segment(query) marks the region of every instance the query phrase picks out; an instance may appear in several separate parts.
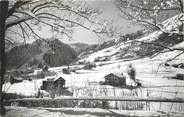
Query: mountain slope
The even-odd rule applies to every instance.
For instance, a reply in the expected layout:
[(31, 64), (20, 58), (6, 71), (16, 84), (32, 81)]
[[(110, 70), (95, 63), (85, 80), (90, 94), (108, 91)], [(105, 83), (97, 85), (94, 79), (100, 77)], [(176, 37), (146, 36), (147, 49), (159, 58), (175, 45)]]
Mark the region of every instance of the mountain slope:
[(27, 62), (32, 58), (37, 55), (40, 54), (41, 54), (41, 50), (38, 46), (30, 44), (26, 44), (24, 45), (16, 46), (13, 48), (8, 52), (7, 53), (7, 67), (8, 69), (13, 68), (19, 68)]
[(80, 54), (82, 52), (86, 49), (90, 47), (92, 45), (90, 45), (83, 43), (73, 43), (75, 44), (70, 44), (70, 47), (76, 51), (76, 53)]
[(76, 52), (68, 45), (63, 43), (60, 41), (56, 39), (54, 40), (48, 41), (47, 43), (43, 41), (38, 40), (32, 43), (33, 44), (28, 44), (17, 46), (13, 48), (9, 51), (7, 53), (7, 69), (26, 67), (24, 66), (35, 67), (41, 66), (40, 67), (44, 64), (46, 64), (53, 67), (55, 66), (59, 66), (68, 64), (74, 60), (77, 56)]
[(48, 51), (44, 54), (43, 58), (46, 63), (52, 67), (56, 66), (67, 65), (69, 64), (77, 58), (77, 54), (76, 53), (69, 45), (65, 44), (58, 40), (52, 40), (54, 41), (50, 41), (49, 44), (51, 48), (52, 49)]
[[(154, 32), (144, 36), (144, 37), (137, 38), (132, 40), (128, 40), (120, 43), (112, 44), (111, 46), (107, 47), (105, 47), (101, 50), (94, 53), (90, 54), (85, 58), (83, 60), (89, 61), (93, 61), (96, 59), (94, 58), (104, 57), (108, 57), (112, 60), (127, 60), (138, 59), (146, 57), (150, 57), (161, 52), (167, 48), (167, 47), (171, 48), (178, 44), (182, 43), (183, 42), (183, 38), (182, 36), (175, 33), (168, 33), (171, 31), (175, 31), (179, 30), (182, 26), (182, 24), (180, 20), (179, 22), (179, 17), (181, 17), (181, 14), (179, 14), (167, 20), (162, 23), (163, 27), (165, 27), (165, 32), (158, 30), (154, 31)], [(120, 41), (121, 40), (117, 41), (120, 42)]]

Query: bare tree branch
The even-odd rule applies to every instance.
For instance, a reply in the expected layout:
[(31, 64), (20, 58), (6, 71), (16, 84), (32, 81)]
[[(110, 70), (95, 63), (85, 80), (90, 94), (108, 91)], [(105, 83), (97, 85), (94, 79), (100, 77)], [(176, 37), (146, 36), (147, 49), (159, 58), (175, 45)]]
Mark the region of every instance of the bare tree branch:
[(134, 8), (147, 11), (151, 11), (160, 10), (158, 11), (163, 10), (161, 11), (165, 10), (168, 11), (172, 10), (176, 10), (181, 11), (181, 7), (177, 7), (165, 8), (144, 8), (143, 6), (139, 6), (132, 4), (131, 5), (128, 1), (130, 0), (126, 1), (128, 0), (119, 0), (122, 2), (120, 3), (126, 4), (125, 7), (126, 8)]
[(21, 29), (24, 41), (25, 44), (26, 42), (25, 31), (21, 24), (19, 24), (19, 25)]
[[(56, 4), (57, 3), (53, 4), (49, 3), (51, 4), (44, 4), (40, 5), (38, 9), (34, 10), (36, 9), (31, 10), (34, 12), (32, 13), (36, 13), (41, 10), (45, 8), (48, 9), (50, 7), (57, 8), (57, 10), (65, 11), (69, 11), (76, 14), (77, 15), (86, 19), (90, 22), (93, 23), (98, 23), (94, 21), (93, 21), (84, 15), (83, 15), (80, 13), (76, 11), (71, 9), (71, 7), (63, 5), (63, 8), (60, 8), (62, 7)], [(97, 24), (102, 25), (100, 23)]]
[(6, 41), (10, 43), (12, 45), (14, 45), (14, 42), (10, 40), (13, 40), (8, 37), (6, 37), (5, 40)]
[(35, 32), (27, 22), (24, 22), (24, 23), (35, 36), (42, 40), (44, 39), (41, 37), (36, 33)]
[[(150, 3), (150, 5), (152, 1), (146, 1), (149, 3), (143, 3), (141, 4), (143, 5), (137, 4), (142, 2), (140, 1), (142, 0), (137, 0), (137, 2), (133, 1), (133, 2), (126, 0), (117, 0), (120, 2), (116, 2), (120, 4), (116, 4), (119, 9), (125, 16), (126, 17), (135, 22), (142, 24), (146, 24), (146, 26), (150, 26), (159, 30), (165, 33), (176, 34), (180, 35), (184, 35), (184, 33), (183, 32), (173, 31), (168, 31), (163, 27), (161, 27), (161, 22), (157, 22), (157, 18), (159, 14), (160, 11), (168, 11), (170, 10), (177, 11), (181, 12), (182, 6), (182, 2), (183, 1), (179, 0), (175, 3), (178, 5), (174, 5), (171, 7), (167, 7), (163, 8), (161, 7), (159, 2), (166, 2), (164, 1), (154, 1), (159, 3), (157, 4), (155, 3), (154, 5), (150, 6), (146, 5)], [(142, 1), (143, 2), (143, 0)]]
[(20, 1), (16, 1), (14, 5), (13, 4), (13, 8), (12, 6), (8, 11), (8, 13), (7, 18), (11, 16), (12, 16), (16, 9), (17, 9), (23, 5), (27, 4), (31, 2), (31, 0), (24, 0), (26, 1), (18, 0)]
[(182, 51), (182, 52), (178, 54), (172, 58), (167, 60), (165, 63), (169, 62), (180, 56), (180, 55), (184, 54), (184, 51)]
[(19, 24), (28, 20), (32, 19), (32, 17), (19, 17), (21, 18), (11, 21), (7, 22), (6, 25), (6, 29), (7, 29), (15, 25)]
[(19, 37), (23, 38), (23, 36), (19, 33), (16, 31), (10, 29), (6, 30), (9, 31), (13, 33), (18, 35)]
[(45, 2), (41, 4), (39, 4), (35, 6), (31, 9), (31, 12), (36, 13), (37, 11), (36, 10), (41, 7), (46, 5), (51, 4), (49, 2)]

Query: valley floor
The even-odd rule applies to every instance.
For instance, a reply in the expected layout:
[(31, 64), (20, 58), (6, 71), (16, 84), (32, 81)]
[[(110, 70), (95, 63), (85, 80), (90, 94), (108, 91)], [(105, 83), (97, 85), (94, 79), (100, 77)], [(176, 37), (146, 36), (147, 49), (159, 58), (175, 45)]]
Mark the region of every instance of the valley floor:
[[(56, 77), (60, 76), (66, 79), (66, 87), (68, 87), (69, 92), (73, 93), (72, 97), (84, 97), (91, 96), (89, 97), (111, 96), (120, 97), (132, 95), (132, 90), (122, 89), (124, 88), (115, 87), (107, 85), (105, 86), (99, 85), (99, 81), (104, 81), (104, 76), (110, 73), (123, 73), (127, 78), (127, 84), (129, 83), (128, 79), (127, 70), (128, 65), (131, 63), (135, 66), (136, 70), (136, 79), (140, 80), (143, 86), (148, 88), (138, 88), (137, 90), (133, 90), (133, 93), (137, 93), (139, 97), (149, 97), (172, 98), (184, 98), (184, 80), (168, 79), (168, 77), (176, 75), (178, 73), (184, 73), (184, 69), (180, 69), (171, 67), (159, 66), (162, 63), (167, 60), (168, 55), (171, 59), (173, 54), (174, 53), (166, 53), (165, 55), (163, 54), (152, 59), (146, 58), (135, 60), (129, 61), (117, 60), (113, 60), (105, 62), (97, 62), (97, 67), (90, 70), (81, 69), (76, 71), (75, 73), (67, 74), (63, 74), (61, 70), (67, 67), (65, 66), (54, 68), (48, 69), (57, 73)], [(45, 79), (41, 79), (30, 81), (23, 81), (23, 82), (11, 85), (8, 83), (4, 85), (4, 90), (8, 93), (13, 93), (20, 94), (28, 96), (35, 95), (42, 84), (42, 81), (47, 79), (47, 76)], [(184, 111), (184, 103), (179, 104), (171, 103), (160, 103), (150, 103), (150, 111), (156, 112), (159, 111), (169, 113), (173, 112), (180, 113)], [(41, 110), (35, 110), (25, 108), (21, 108), (11, 108), (7, 115), (11, 116), (12, 113), (21, 111), (20, 112), (18, 116), (22, 116), (21, 112), (27, 112), (31, 114), (30, 117), (34, 116), (34, 113), (38, 112), (39, 113), (48, 113), (48, 117), (51, 114), (56, 114), (58, 117), (63, 113), (46, 111), (45, 109)], [(123, 110), (123, 103), (118, 103), (119, 111)], [(98, 56), (104, 56), (103, 51), (100, 53), (94, 53)], [(179, 59), (179, 63), (183, 63), (183, 56)], [(74, 65), (73, 67), (81, 67), (78, 65)], [(115, 104), (110, 104), (113, 108)], [(91, 116), (91, 115), (87, 115), (83, 114), (86, 116)], [(99, 115), (92, 115), (94, 117)], [(93, 57), (95, 55), (90, 55)], [(131, 114), (135, 112), (130, 112)], [(143, 110), (140, 112), (144, 112)], [(117, 48), (114, 49), (117, 50)], [(130, 111), (125, 111), (128, 112)]]

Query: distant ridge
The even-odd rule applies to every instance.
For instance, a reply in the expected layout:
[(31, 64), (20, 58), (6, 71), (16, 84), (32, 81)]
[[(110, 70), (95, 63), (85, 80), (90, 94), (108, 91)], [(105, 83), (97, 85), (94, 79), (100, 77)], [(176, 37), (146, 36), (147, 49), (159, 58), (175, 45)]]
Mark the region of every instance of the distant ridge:
[(39, 40), (34, 41), (32, 44), (25, 44), (13, 47), (10, 51), (7, 52), (7, 69), (14, 69), (24, 67), (38, 67), (44, 65), (42, 64), (46, 64), (51, 67), (52, 67), (70, 64), (73, 60), (77, 58), (77, 53), (68, 45), (63, 43), (57, 39), (55, 39), (48, 41), (48, 43), (47, 43), (43, 41)]

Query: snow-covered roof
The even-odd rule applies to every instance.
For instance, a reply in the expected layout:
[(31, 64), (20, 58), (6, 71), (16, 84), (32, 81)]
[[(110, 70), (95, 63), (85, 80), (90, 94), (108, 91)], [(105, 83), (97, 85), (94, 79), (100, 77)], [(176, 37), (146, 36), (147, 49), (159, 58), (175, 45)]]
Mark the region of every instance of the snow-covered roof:
[(59, 79), (66, 80), (64, 78), (60, 76), (61, 77), (55, 77), (47, 78), (47, 81), (57, 81)]
[(117, 73), (111, 73), (105, 76), (105, 77), (110, 75), (114, 75), (118, 77), (125, 77), (121, 74)]
[(53, 80), (56, 81), (59, 79), (61, 79), (65, 81), (66, 80), (62, 77), (57, 77)]

